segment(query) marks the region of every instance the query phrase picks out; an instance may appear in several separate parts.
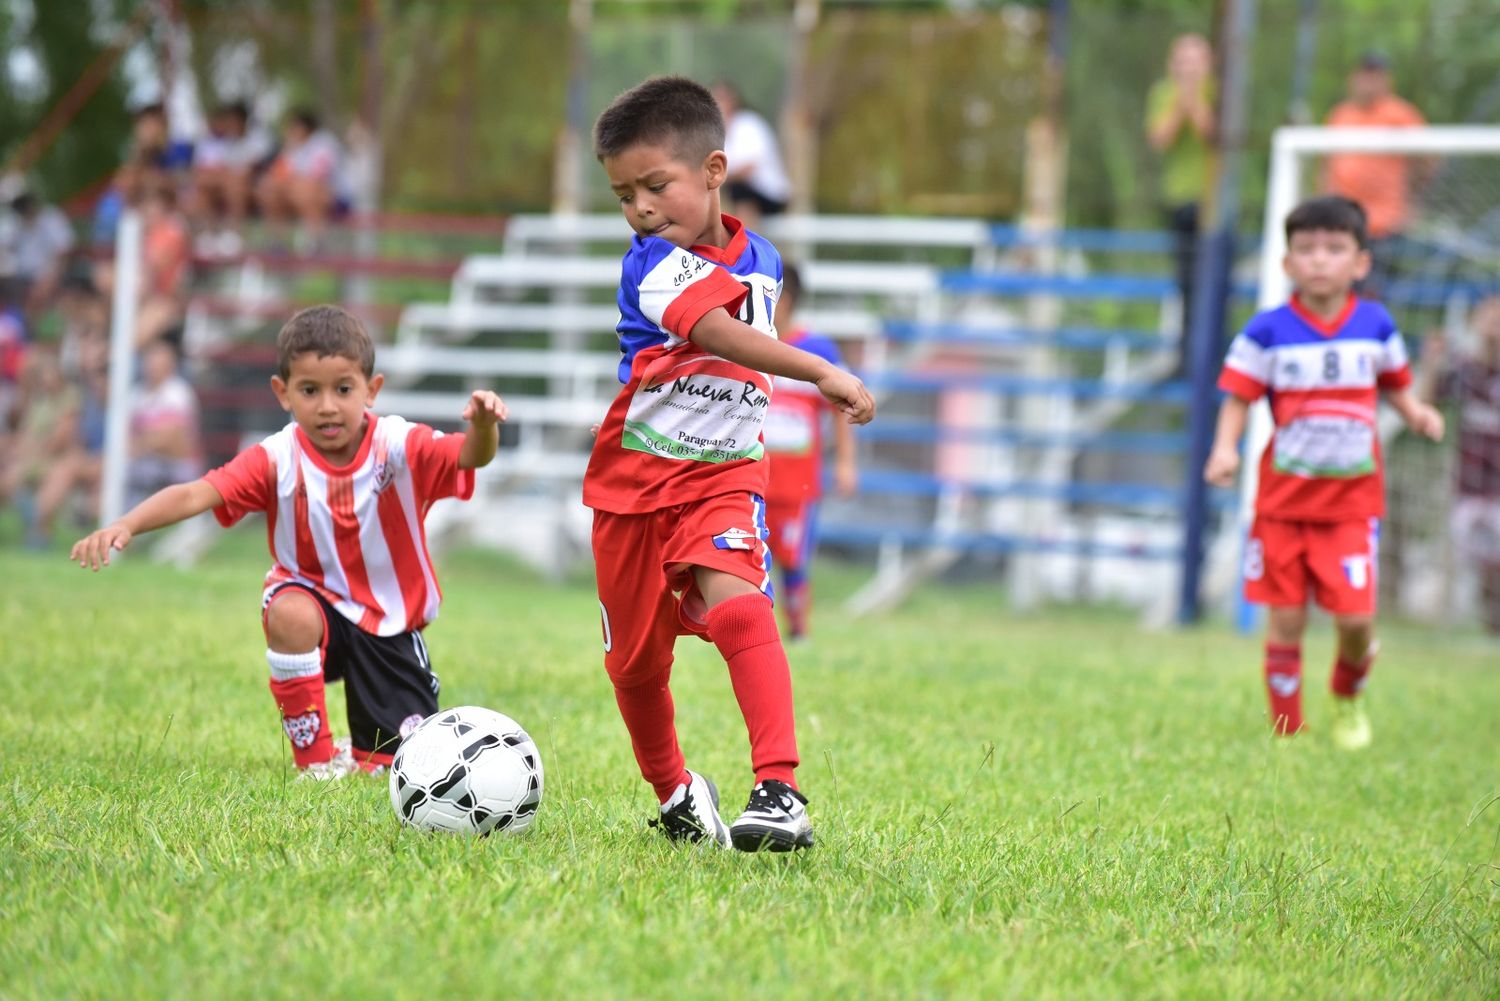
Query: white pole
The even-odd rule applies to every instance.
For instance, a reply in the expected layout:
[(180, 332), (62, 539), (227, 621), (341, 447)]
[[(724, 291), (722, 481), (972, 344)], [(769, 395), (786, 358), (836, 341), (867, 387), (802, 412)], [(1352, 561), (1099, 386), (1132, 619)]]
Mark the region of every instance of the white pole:
[(114, 285), (112, 309), (109, 382), (101, 491), (101, 527), (111, 524), (124, 514), (128, 457), (130, 398), (135, 357), (134, 342), (142, 257), (143, 226), (138, 212), (128, 208), (121, 217), (116, 236)]

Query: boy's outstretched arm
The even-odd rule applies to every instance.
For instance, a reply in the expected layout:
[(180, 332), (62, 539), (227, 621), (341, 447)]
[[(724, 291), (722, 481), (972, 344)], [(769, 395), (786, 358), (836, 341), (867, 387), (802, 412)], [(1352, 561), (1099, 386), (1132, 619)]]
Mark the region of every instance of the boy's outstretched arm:
[(97, 570), (109, 564), (111, 551), (124, 550), (134, 536), (183, 521), (223, 504), (223, 497), (206, 479), (166, 487), (147, 498), (112, 524), (96, 531), (75, 543), (70, 552), (70, 559), (78, 562), (80, 566)]
[(478, 390), (473, 392), (461, 415), (462, 419), (468, 423), (466, 438), (459, 455), (458, 464), (461, 469), (474, 469), (487, 465), (495, 455), (498, 445), (498, 423), (505, 420), (509, 414), (504, 401), (496, 394), (487, 390)]
[(1420, 399), (1409, 388), (1386, 392), (1386, 399), (1390, 404), (1402, 417), (1410, 430), (1436, 441), (1442, 441), (1445, 429), (1445, 421), (1440, 411)]
[(1214, 442), (1204, 470), (1204, 478), (1210, 484), (1221, 487), (1233, 486), (1241, 462), (1239, 447), (1247, 423), (1249, 402), (1232, 394), (1225, 397), (1218, 417)]
[(876, 405), (868, 390), (858, 378), (820, 357), (783, 343), (734, 318), (721, 306), (704, 314), (691, 330), (690, 339), (701, 348), (727, 360), (761, 372), (811, 383), (846, 416), (850, 424), (866, 424), (875, 416)]

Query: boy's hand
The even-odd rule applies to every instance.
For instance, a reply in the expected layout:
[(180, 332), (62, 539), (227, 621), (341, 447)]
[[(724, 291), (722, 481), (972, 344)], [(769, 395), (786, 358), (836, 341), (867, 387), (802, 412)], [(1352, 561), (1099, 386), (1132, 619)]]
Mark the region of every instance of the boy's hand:
[(869, 423), (875, 415), (876, 409), (875, 401), (860, 379), (847, 372), (830, 366), (831, 371), (815, 382), (821, 394), (846, 415), (850, 424), (861, 425)]
[(1234, 484), (1241, 460), (1237, 449), (1216, 446), (1211, 453), (1205, 467), (1204, 478), (1209, 484), (1220, 487), (1229, 487)]
[(1445, 431), (1445, 420), (1441, 412), (1428, 404), (1417, 402), (1413, 407), (1407, 421), (1409, 429), (1434, 441), (1441, 441)]
[(476, 426), (491, 427), (507, 419), (508, 410), (502, 398), (490, 390), (476, 390), (472, 394), (461, 415), (461, 419)]
[(75, 543), (70, 552), (70, 560), (77, 561), (81, 567), (90, 568), (97, 572), (101, 567), (109, 564), (111, 551), (124, 550), (133, 537), (131, 529), (117, 523), (94, 532)]

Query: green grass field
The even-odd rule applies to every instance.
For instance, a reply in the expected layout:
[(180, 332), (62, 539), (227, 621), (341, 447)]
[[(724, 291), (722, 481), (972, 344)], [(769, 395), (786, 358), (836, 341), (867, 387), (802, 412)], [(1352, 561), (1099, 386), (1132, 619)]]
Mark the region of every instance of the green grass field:
[[(655, 803), (637, 773), (601, 667), (596, 603), (588, 583), (557, 589), (507, 564), (464, 552), (442, 560), (448, 604), (428, 638), (446, 704), (480, 703), (517, 717), (539, 742), (547, 769), (546, 801), (525, 837), (469, 841), (400, 829), (381, 780), (297, 784), (267, 689), (256, 607), (265, 558), (250, 531), (188, 574), (133, 558), (95, 577), (52, 557), (0, 554), (4, 585), (0, 698), (0, 998), (183, 997), (1105, 997), (1496, 997), (1500, 978), (1500, 658), (1477, 637), (1388, 627), (1370, 698), (1378, 742), (1361, 756), (1337, 753), (1317, 731), (1284, 747), (1263, 730), (1257, 643), (1217, 629), (1149, 636), (1112, 613), (1065, 611), (1019, 619), (982, 588), (931, 588), (896, 615), (842, 622), (834, 601), (853, 575), (829, 571), (814, 643), (794, 650), (803, 770), (820, 844), (795, 858), (674, 850), (645, 826)], [(733, 813), (749, 788), (744, 730), (713, 648), (684, 639), (674, 681), (688, 760), (717, 780)], [(1308, 642), (1310, 724), (1326, 722), (1327, 625)]]

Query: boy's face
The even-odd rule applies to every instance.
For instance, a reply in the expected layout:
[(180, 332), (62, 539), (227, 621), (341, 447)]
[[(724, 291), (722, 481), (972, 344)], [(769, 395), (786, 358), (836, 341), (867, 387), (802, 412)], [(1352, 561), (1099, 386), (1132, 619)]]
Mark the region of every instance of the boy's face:
[(1368, 251), (1361, 249), (1354, 235), (1346, 232), (1315, 229), (1297, 231), (1290, 236), (1283, 264), (1285, 272), (1301, 295), (1320, 299), (1341, 298), (1349, 293), (1355, 284), (1369, 273), (1371, 261)]
[(339, 355), (319, 356), (314, 352), (302, 352), (291, 359), (288, 378), (284, 381), (279, 375), (271, 377), (272, 387), (283, 409), (289, 413), (318, 450), (334, 465), (344, 465), (354, 457), (364, 433), (365, 411), (374, 402), (383, 382), (383, 375), (377, 374), (367, 380), (358, 361)]
[(697, 164), (686, 161), (669, 147), (652, 144), (637, 144), (601, 161), (626, 218), (636, 233), (642, 236), (658, 236), (681, 248), (712, 242), (710, 238), (719, 222), (717, 191), (723, 182), (728, 168), (725, 153), (716, 150)]

